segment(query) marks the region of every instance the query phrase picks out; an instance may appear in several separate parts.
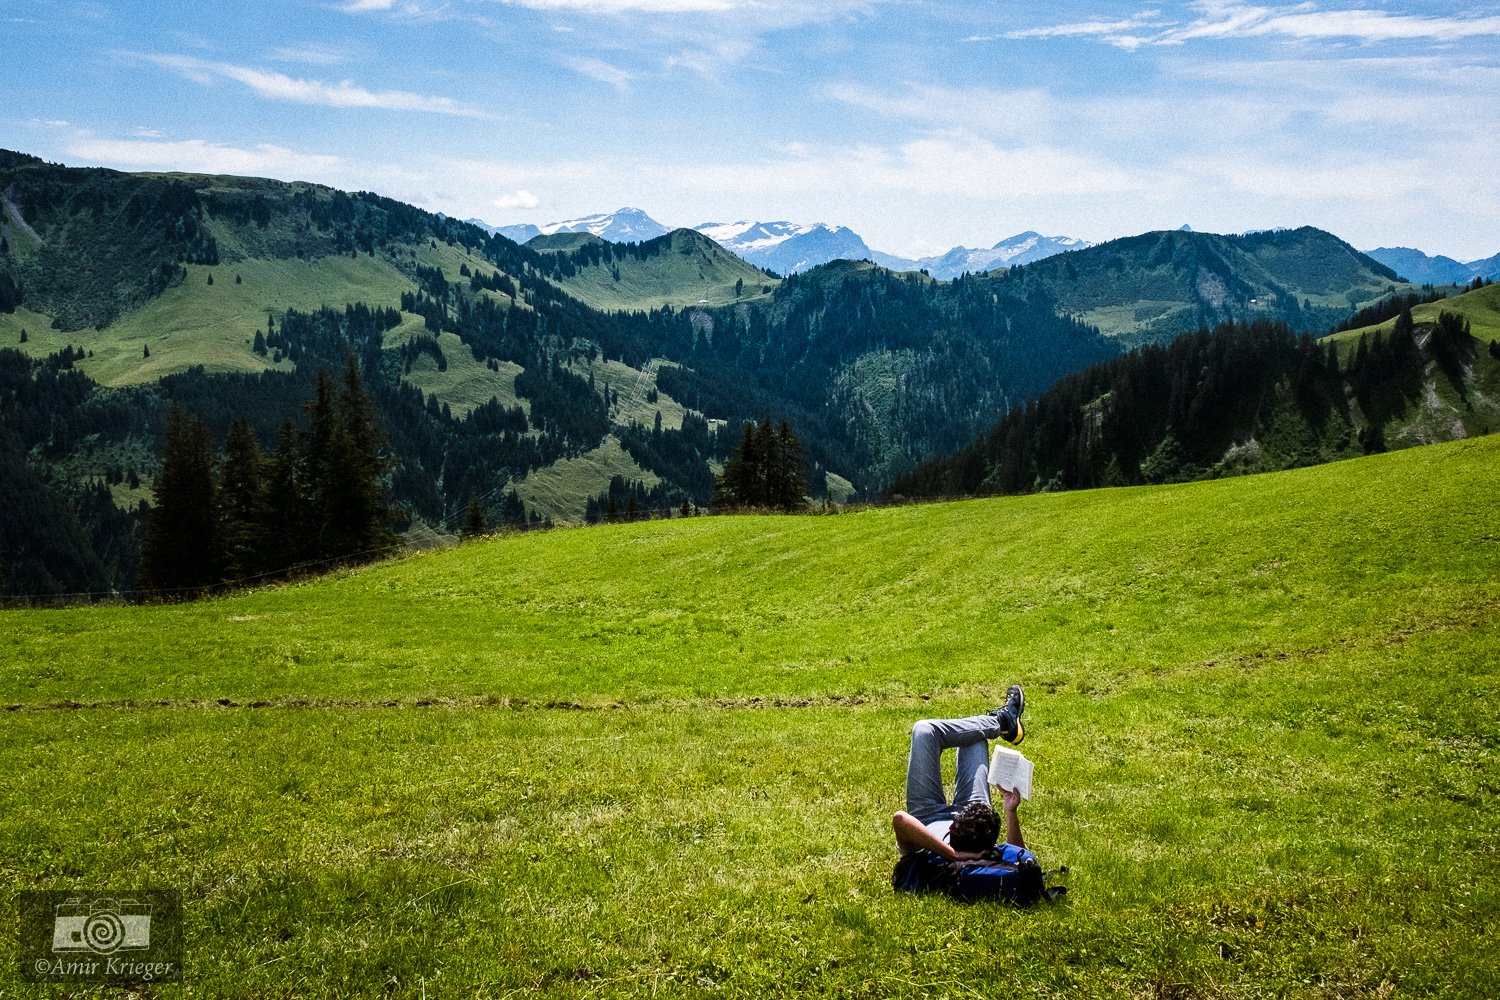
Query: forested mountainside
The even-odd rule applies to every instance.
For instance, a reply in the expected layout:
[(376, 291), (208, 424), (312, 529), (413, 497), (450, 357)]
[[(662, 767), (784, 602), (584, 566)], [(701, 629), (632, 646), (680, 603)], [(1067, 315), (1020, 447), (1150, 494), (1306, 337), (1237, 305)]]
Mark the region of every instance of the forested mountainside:
[(1296, 467), (1397, 448), (1495, 432), (1500, 423), (1500, 288), (1490, 285), (1448, 301), (1424, 304), (1418, 321), (1409, 308), (1384, 326), (1315, 340), (1277, 322), (1232, 323), (1180, 337), (1168, 345), (1151, 345), (1065, 378), (1038, 399), (1002, 418), (985, 436), (960, 451), (898, 479), (890, 491), (907, 497), (1008, 493), (1182, 481)]
[(1183, 333), (1229, 321), (1283, 321), (1294, 329), (1321, 332), (1330, 329), (1357, 308), (1394, 293), (1414, 290), (1394, 272), (1331, 234), (1309, 227), (1232, 236), (1182, 231), (1155, 232), (1120, 239), (1039, 261), (995, 275), (1022, 294), (1045, 294), (1059, 311), (1075, 316), (1128, 345), (1165, 342)]
[[(453, 531), (477, 498), (492, 522), (581, 515), (589, 498), (624, 485), (660, 509), (710, 501), (713, 473), (738, 439), (740, 423), (770, 414), (790, 423), (807, 447), (814, 496), (832, 481), (869, 494), (929, 456), (961, 446), (995, 418), (1065, 374), (1113, 355), (1117, 348), (1083, 323), (1057, 315), (1042, 295), (1021, 296), (982, 280), (945, 283), (842, 262), (783, 282), (750, 268), (728, 285), (729, 264), (715, 274), (721, 303), (594, 309), (566, 291), (579, 277), (672, 284), (670, 262), (692, 270), (681, 283), (694, 289), (712, 252), (696, 234), (546, 253), (373, 194), (250, 178), (136, 174), (64, 167), (8, 152), (0, 156), (0, 344), (9, 349), (1, 450), (9, 467), (22, 469), (62, 536), (85, 540), (96, 559), (32, 567), (21, 593), (130, 587), (140, 503), (149, 500), (168, 409), (173, 402), (204, 418), (213, 448), (221, 447), (232, 418), (246, 418), (268, 452), (285, 418), (301, 422), (319, 370), (338, 371), (352, 354), (373, 400), (389, 451), (391, 499), (417, 528)], [(28, 537), (25, 523), (6, 511), (8, 538)], [(116, 502), (104, 516), (97, 501), (106, 494)]]

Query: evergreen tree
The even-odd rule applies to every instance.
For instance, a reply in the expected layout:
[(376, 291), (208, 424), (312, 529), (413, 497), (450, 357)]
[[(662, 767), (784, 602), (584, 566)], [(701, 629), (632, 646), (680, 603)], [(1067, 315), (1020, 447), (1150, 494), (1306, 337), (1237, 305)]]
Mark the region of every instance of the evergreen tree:
[(383, 478), (387, 464), (379, 449), (382, 438), (371, 402), (363, 387), (357, 363), (352, 355), (347, 358), (342, 387), (338, 389), (326, 371), (320, 371), (313, 400), (309, 405), (310, 427), (305, 437), (304, 462), (310, 507), (314, 517), (313, 554), (322, 559), (366, 558), (395, 541), (387, 526), (391, 519)]
[(767, 427), (763, 426), (762, 432), (770, 441), (765, 478), (766, 484), (765, 505), (788, 511), (804, 506), (806, 489), (805, 478), (806, 463), (802, 444), (786, 421), (782, 421), (773, 435), (767, 434)]
[(270, 529), (263, 457), (255, 435), (247, 420), (239, 419), (231, 424), (226, 440), (217, 493), (219, 530), (224, 550), (224, 577), (226, 581), (240, 580), (272, 567), (266, 565), (267, 533)]
[(465, 525), (462, 532), (463, 537), (470, 538), (481, 536), (487, 532), (488, 528), (487, 520), (484, 508), (478, 497), (472, 497), (468, 507)]
[(266, 569), (283, 573), (311, 557), (313, 545), (313, 524), (308, 497), (305, 464), (298, 446), (298, 435), (290, 419), (283, 419), (277, 447), (270, 457), (264, 472), (266, 520), (262, 527), (262, 535), (265, 541)]
[(806, 464), (801, 443), (786, 421), (776, 428), (768, 415), (759, 425), (747, 422), (739, 445), (726, 463), (724, 471), (715, 483), (714, 506), (730, 508), (769, 508), (789, 511), (804, 505)]
[(744, 424), (741, 441), (725, 464), (723, 473), (716, 479), (713, 506), (727, 508), (756, 507), (761, 492), (757, 481), (763, 466), (762, 443), (757, 425), (748, 421)]
[(145, 589), (167, 598), (194, 595), (218, 583), (223, 563), (221, 541), (217, 530), (213, 465), (202, 420), (190, 417), (175, 403), (169, 415), (160, 471), (155, 484), (155, 501), (149, 512), (143, 554), (142, 578)]
[(334, 503), (341, 504), (343, 529), (339, 534), (347, 549), (341, 555), (351, 555), (389, 547), (396, 539), (388, 527), (392, 519), (384, 478), (389, 464), (381, 452), (384, 436), (379, 427), (373, 403), (363, 386), (359, 368), (353, 355), (348, 355), (338, 402), (338, 431), (335, 450), (338, 490)]

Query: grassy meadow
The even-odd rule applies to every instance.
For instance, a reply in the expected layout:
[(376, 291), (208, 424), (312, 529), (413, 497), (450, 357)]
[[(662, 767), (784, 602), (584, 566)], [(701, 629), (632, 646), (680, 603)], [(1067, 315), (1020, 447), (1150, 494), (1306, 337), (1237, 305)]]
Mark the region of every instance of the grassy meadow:
[[(1483, 288), (1465, 292), (1452, 298), (1417, 305), (1411, 309), (1413, 321), (1417, 324), (1435, 324), (1443, 311), (1460, 314), (1470, 323), (1471, 333), (1483, 345), (1500, 339), (1500, 284), (1492, 284)], [(1361, 336), (1379, 333), (1389, 337), (1396, 319), (1392, 318), (1381, 323), (1336, 334), (1331, 338), (1352, 350)]]
[(700, 303), (716, 306), (769, 299), (769, 292), (781, 282), (696, 233), (680, 231), (670, 235), (670, 249), (646, 259), (626, 258), (607, 263), (579, 267), (575, 273), (557, 282), (568, 294), (597, 309), (619, 311), (647, 310), (665, 307), (685, 308)]
[[(0, 764), (11, 777), (0, 798), (0, 912), (12, 913), (17, 889), (95, 886), (179, 888), (187, 901), (187, 981), (151, 995), (472, 997), (642, 995), (1328, 997), (1492, 996), (1500, 987), (1500, 953), (1494, 948), (1500, 843), (1500, 439), (1493, 436), (1285, 473), (1183, 485), (1004, 498), (823, 516), (705, 518), (514, 535), (399, 559), (329, 578), (179, 606), (9, 611), (0, 616)], [(901, 807), (907, 735), (915, 719), (987, 710), (1013, 679), (1028, 686), (1026, 753), (1037, 762), (1036, 795), (1021, 811), (1028, 840), (1047, 866), (1070, 865), (1070, 903), (1027, 913), (892, 894), (890, 812)], [(26, 995), (7, 934), (0, 936), (0, 997)]]

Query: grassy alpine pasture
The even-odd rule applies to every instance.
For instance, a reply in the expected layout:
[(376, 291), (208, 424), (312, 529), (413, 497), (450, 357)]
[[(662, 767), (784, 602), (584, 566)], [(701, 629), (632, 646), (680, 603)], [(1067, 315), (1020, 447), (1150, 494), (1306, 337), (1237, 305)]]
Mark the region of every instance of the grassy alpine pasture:
[(647, 310), (665, 307), (686, 308), (700, 303), (716, 306), (766, 299), (779, 282), (708, 239), (689, 230), (679, 230), (658, 239), (668, 241), (668, 250), (644, 259), (625, 258), (581, 268), (557, 282), (569, 294), (596, 309), (622, 311)]
[[(1493, 996), (1500, 986), (1497, 794), (1500, 790), (1500, 438), (1484, 438), (1284, 473), (1184, 485), (984, 500), (816, 517), (705, 518), (517, 535), (397, 560), (326, 579), (181, 606), (5, 611), (0, 636), (0, 753), (0, 910), (18, 889), (95, 885), (179, 888), (187, 899), (187, 981), (150, 995), (482, 997), (636, 995), (1338, 997)], [(1022, 810), (1028, 841), (1048, 865), (1070, 865), (1071, 902), (1029, 913), (892, 894), (889, 813), (901, 806), (907, 733), (914, 719), (988, 709), (1012, 679), (1028, 685), (1026, 752), (1037, 762), (1036, 795)], [(9, 934), (0, 935), (0, 995), (22, 995)]]
[[(1417, 305), (1411, 309), (1414, 324), (1435, 324), (1442, 312), (1457, 313), (1469, 321), (1472, 334), (1482, 346), (1491, 341), (1500, 341), (1500, 284), (1492, 284), (1482, 288), (1468, 291), (1454, 297)], [(1362, 336), (1380, 333), (1388, 337), (1394, 328), (1395, 318), (1377, 324), (1334, 334), (1327, 338), (1339, 343), (1341, 350), (1353, 350)]]

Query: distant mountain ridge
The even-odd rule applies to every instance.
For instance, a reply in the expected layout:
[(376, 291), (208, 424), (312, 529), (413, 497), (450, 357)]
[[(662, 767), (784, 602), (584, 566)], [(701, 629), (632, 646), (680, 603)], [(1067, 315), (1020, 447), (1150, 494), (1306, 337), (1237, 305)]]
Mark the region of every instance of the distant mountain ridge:
[(1408, 280), (1421, 284), (1467, 284), (1477, 277), (1493, 280), (1500, 277), (1500, 253), (1490, 257), (1465, 263), (1446, 256), (1432, 256), (1414, 248), (1398, 247), (1384, 247), (1366, 251), (1367, 255), (1390, 268)]
[(742, 221), (733, 223), (703, 223), (693, 228), (749, 262), (784, 275), (794, 274), (834, 260), (873, 260), (876, 255), (860, 236), (846, 227), (823, 224), (804, 225), (788, 222), (761, 222)]
[[(1031, 230), (1001, 240), (989, 248), (955, 247), (940, 255), (910, 258), (875, 250), (857, 233), (847, 227), (819, 223), (809, 224), (742, 220), (728, 223), (706, 222), (691, 227), (749, 263), (787, 276), (836, 260), (867, 260), (895, 271), (926, 271), (933, 279), (948, 280), (966, 273), (982, 273), (999, 267), (1024, 265), (1060, 253), (1094, 246), (1089, 241), (1067, 236), (1044, 236)], [(639, 209), (623, 208), (611, 213), (602, 213), (545, 225), (522, 224), (496, 227), (474, 218), (466, 221), (525, 245), (540, 236), (586, 232), (611, 242), (641, 242), (667, 234), (671, 230)]]
[(1044, 294), (1059, 311), (1079, 318), (1128, 345), (1166, 341), (1185, 332), (1231, 320), (1280, 319), (1297, 329), (1326, 330), (1348, 316), (1352, 306), (1369, 303), (1394, 291), (1413, 291), (1394, 271), (1327, 232), (1310, 227), (1233, 236), (1179, 230), (1154, 232), (1119, 239), (1000, 272), (1002, 282), (1020, 287), (1022, 294)]
[(1027, 231), (999, 242), (989, 249), (972, 249), (958, 246), (943, 254), (910, 261), (907, 269), (927, 271), (932, 277), (945, 280), (957, 277), (962, 274), (987, 272), (1000, 267), (1020, 266), (1070, 251), (1088, 248), (1096, 244), (1078, 238), (1062, 236), (1044, 236), (1034, 231)]

